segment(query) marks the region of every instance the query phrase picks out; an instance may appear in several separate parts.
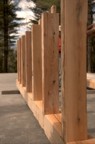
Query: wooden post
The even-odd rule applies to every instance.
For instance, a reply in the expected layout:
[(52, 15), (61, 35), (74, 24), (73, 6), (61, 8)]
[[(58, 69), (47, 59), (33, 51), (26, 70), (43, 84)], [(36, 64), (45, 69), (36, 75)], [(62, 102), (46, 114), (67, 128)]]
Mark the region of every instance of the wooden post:
[(25, 51), (26, 57), (25, 61), (26, 60), (25, 65), (26, 69), (25, 67), (26, 71), (26, 91), (28, 92), (32, 92), (32, 62), (31, 58), (32, 60), (31, 55), (31, 32), (30, 31), (26, 31), (26, 35), (25, 40), (26, 38), (25, 45)]
[(38, 22), (38, 25), (41, 25), (41, 18)]
[(18, 82), (20, 78), (19, 77), (19, 40), (17, 40), (17, 76)]
[(22, 59), (22, 75), (21, 73), (22, 81), (22, 86), (25, 87), (25, 76), (26, 78), (25, 73), (25, 36), (22, 36), (21, 41), (22, 53), (22, 57), (21, 55)]
[(42, 22), (41, 20), (42, 26), (42, 90), (43, 104), (43, 108), (44, 114), (49, 114), (58, 113), (59, 109), (58, 111), (58, 31), (59, 19), (59, 15), (57, 13), (53, 14), (49, 13), (43, 13), (42, 16)]
[(19, 81), (21, 85), (21, 37), (19, 40)]
[(32, 28), (32, 90), (33, 100), (42, 100), (42, 55), (41, 40), (41, 26), (39, 25), (33, 25)]
[(63, 133), (65, 136), (65, 142), (69, 142), (74, 141), (83, 140), (87, 139), (87, 116), (86, 97), (86, 41), (87, 21), (87, 0), (72, 0), (70, 4), (70, 0), (62, 0), (61, 3), (61, 8), (62, 6), (61, 12), (62, 32), (62, 57), (64, 52), (64, 57), (62, 66), (63, 68), (63, 91), (62, 89), (63, 101), (64, 105), (63, 106), (63, 126), (64, 128)]
[(20, 44), (21, 42), (20, 47), (20, 53), (21, 53), (20, 57), (21, 61), (21, 69), (20, 67), (21, 71), (21, 84), (22, 86), (23, 78), (23, 46), (22, 42), (22, 38), (21, 36), (21, 40)]
[(51, 9), (51, 13), (56, 13), (56, 5), (52, 5)]

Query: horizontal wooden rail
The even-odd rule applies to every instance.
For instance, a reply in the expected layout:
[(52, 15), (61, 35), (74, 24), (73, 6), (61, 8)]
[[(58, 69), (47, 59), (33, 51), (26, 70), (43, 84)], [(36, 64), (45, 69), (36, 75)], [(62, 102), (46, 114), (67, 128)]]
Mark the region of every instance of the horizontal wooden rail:
[(74, 142), (70, 142), (66, 144), (95, 144), (95, 139), (90, 139), (88, 140), (80, 141)]
[(88, 73), (87, 76), (87, 87), (94, 89), (95, 89), (95, 73), (91, 74), (93, 73)]

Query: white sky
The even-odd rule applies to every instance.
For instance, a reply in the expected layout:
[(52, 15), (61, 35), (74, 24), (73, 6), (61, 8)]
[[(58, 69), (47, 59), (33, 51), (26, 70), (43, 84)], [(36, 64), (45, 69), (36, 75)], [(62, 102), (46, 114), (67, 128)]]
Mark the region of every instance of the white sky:
[(20, 0), (19, 7), (20, 7), (24, 10), (28, 8), (26, 7), (30, 8), (28, 7), (34, 7), (35, 5), (31, 0), (27, 2), (26, 0)]
[[(17, 13), (16, 11), (17, 17), (21, 18), (25, 18), (25, 20), (21, 21), (25, 23), (29, 22), (29, 19), (32, 19), (30, 18), (34, 19), (34, 13), (28, 8), (35, 7), (35, 4), (30, 0), (30, 2), (28, 2), (25, 0), (20, 0), (19, 6), (22, 10), (21, 11), (17, 11)], [(29, 24), (27, 25), (21, 26), (18, 28), (18, 32), (20, 36), (24, 35), (26, 30), (28, 30), (28, 28), (27, 27), (31, 25)]]

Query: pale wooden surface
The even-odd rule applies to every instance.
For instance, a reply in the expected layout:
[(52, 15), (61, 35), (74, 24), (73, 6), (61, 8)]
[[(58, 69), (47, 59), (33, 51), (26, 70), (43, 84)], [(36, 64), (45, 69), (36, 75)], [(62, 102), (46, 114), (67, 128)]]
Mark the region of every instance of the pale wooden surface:
[(33, 100), (42, 100), (42, 54), (41, 39), (41, 26), (39, 25), (33, 25), (32, 28), (32, 92)]
[(95, 89), (95, 73), (87, 73), (87, 87), (94, 89)]
[(62, 31), (60, 32), (64, 33), (64, 39), (62, 39), (62, 43), (64, 43), (64, 49), (62, 48), (64, 54), (63, 71), (64, 75), (63, 80), (63, 100), (64, 104), (63, 115), (63, 124), (64, 128), (65, 140), (66, 142), (82, 140), (87, 139), (87, 122), (86, 103), (86, 90), (85, 92), (86, 86), (86, 40), (87, 12), (87, 1), (85, 0), (72, 0), (71, 4), (69, 0), (64, 0), (62, 4), (61, 3), (62, 9), (62, 14), (61, 12), (62, 18)]
[(42, 26), (41, 24), (42, 32), (42, 88), (43, 106), (44, 106), (43, 109), (45, 110), (43, 110), (45, 114), (56, 113), (58, 113), (59, 109), (58, 111), (58, 33), (59, 19), (59, 15), (55, 13), (56, 14), (47, 13), (43, 13), (42, 16)]
[(23, 35), (21, 38), (21, 83), (23, 86)]
[(26, 74), (25, 69), (25, 36), (23, 35), (21, 39), (22, 49), (22, 56), (21, 54), (22, 62), (22, 76), (21, 74), (22, 80), (22, 86), (26, 87), (25, 86), (25, 77), (26, 79), (25, 74)]
[(81, 141), (77, 142), (79, 141), (76, 142), (71, 142), (66, 144), (95, 144), (95, 139), (88, 139), (90, 140)]
[(51, 13), (56, 13), (56, 5), (52, 5), (51, 10), (50, 8)]
[(17, 40), (17, 48), (16, 46), (17, 52), (17, 70), (18, 74), (17, 72), (17, 78), (19, 82), (19, 40)]
[(27, 92), (31, 92), (32, 90), (32, 63), (31, 50), (31, 32), (30, 31), (26, 31), (26, 34), (25, 39), (26, 39), (25, 43), (25, 47), (26, 61), (26, 65), (25, 63), (26, 69), (26, 88)]
[(19, 81), (21, 84), (21, 37), (19, 40)]
[[(19, 90), (21, 94), (25, 100), (31, 110), (38, 121), (40, 125), (43, 129), (45, 133), (49, 140), (50, 140), (51, 144), (64, 144), (64, 142), (62, 138), (62, 133), (61, 122), (60, 124), (59, 120), (56, 119), (55, 115), (52, 114), (46, 115), (43, 114), (43, 110), (42, 101), (36, 101), (32, 100), (31, 95), (32, 94), (27, 93), (25, 88), (23, 88), (21, 84), (19, 84), (18, 80), (17, 83), (16, 83)], [(43, 142), (42, 144), (44, 144)]]
[[(63, 138), (61, 123), (61, 114), (53, 115), (52, 114), (44, 116), (46, 115), (43, 114), (42, 107), (42, 101), (33, 101), (31, 98), (31, 94), (27, 93), (25, 88), (23, 88), (17, 81), (17, 85), (19, 90), (26, 101), (28, 105), (32, 111), (34, 115), (39, 122), (41, 126), (44, 130), (47, 136), (51, 142), (51, 143), (58, 144), (62, 144), (62, 136)], [(88, 116), (88, 131), (89, 135), (94, 136), (95, 138), (95, 90), (93, 94), (93, 91), (88, 90), (87, 92), (88, 94), (88, 98), (87, 96), (88, 100), (87, 106)], [(87, 143), (78, 143), (81, 144), (87, 144)], [(91, 140), (91, 142), (94, 141), (92, 140)], [(89, 144), (91, 143), (90, 142), (88, 143), (88, 144)], [(87, 140), (86, 142), (88, 142)], [(75, 144), (77, 144), (76, 142)], [(92, 143), (91, 144), (94, 144)]]
[(87, 73), (87, 79), (90, 80), (95, 80), (95, 73)]

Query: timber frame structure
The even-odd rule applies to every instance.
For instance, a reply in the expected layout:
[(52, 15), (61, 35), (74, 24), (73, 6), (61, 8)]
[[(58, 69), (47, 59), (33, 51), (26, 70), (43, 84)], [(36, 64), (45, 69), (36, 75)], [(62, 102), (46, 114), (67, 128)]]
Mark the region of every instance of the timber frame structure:
[(58, 50), (57, 46), (59, 21), (59, 15), (56, 11), (56, 7), (54, 6), (51, 7), (51, 12), (47, 12), (43, 13), (40, 20), (38, 25), (33, 25), (31, 31), (27, 31), (25, 35), (20, 38), (17, 42), (17, 60), (18, 78), (16, 82), (18, 89), (32, 111), (34, 115), (44, 130), (48, 138), (52, 144), (95, 144), (95, 138), (88, 137), (87, 124), (87, 113), (86, 90), (86, 46), (87, 24), (87, 0), (61, 0), (61, 32), (62, 36), (61, 40), (62, 46), (61, 60), (62, 72), (62, 106), (61, 113), (59, 112), (58, 99), (59, 99), (58, 92)]

